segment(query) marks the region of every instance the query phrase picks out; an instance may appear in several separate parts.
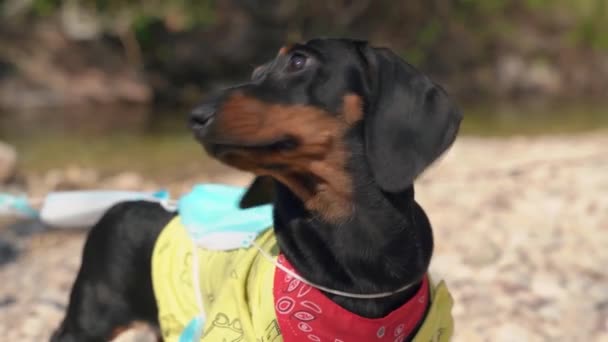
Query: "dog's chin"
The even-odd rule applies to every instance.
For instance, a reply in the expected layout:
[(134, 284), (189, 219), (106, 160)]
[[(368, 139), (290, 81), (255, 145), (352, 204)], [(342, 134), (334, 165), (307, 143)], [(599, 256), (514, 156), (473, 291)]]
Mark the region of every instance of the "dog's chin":
[(277, 139), (259, 142), (249, 142), (245, 143), (241, 142), (214, 140), (215, 141), (205, 140), (202, 141), (202, 145), (209, 156), (227, 165), (238, 169), (244, 171), (252, 172), (256, 174), (266, 174), (266, 171), (286, 169), (287, 165), (272, 163), (266, 163), (261, 156), (267, 156), (296, 148), (297, 144), (294, 139), (287, 137), (283, 137)]
[(206, 151), (213, 157), (221, 160), (235, 156), (242, 156), (246, 157), (250, 156), (254, 156), (258, 154), (265, 154), (276, 153), (295, 149), (298, 146), (296, 140), (288, 136), (256, 142), (248, 142), (224, 139), (207, 139), (203, 137), (199, 139)]

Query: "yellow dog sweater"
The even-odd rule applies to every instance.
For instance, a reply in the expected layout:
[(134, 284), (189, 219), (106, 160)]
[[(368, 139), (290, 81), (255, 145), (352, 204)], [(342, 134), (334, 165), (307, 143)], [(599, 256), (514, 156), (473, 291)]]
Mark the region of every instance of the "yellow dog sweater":
[[(406, 322), (393, 326), (385, 319), (367, 319), (348, 312), (327, 299), (319, 298), (319, 290), (309, 288), (286, 275), (274, 274), (282, 271), (262, 256), (256, 248), (244, 248), (227, 251), (213, 251), (200, 248), (192, 248), (193, 243), (177, 216), (164, 229), (156, 242), (152, 259), (152, 279), (159, 310), (159, 318), (162, 334), (166, 342), (178, 342), (183, 330), (191, 319), (200, 314), (199, 305), (204, 309), (204, 327), (201, 342), (250, 342), (311, 341), (350, 342), (351, 340), (315, 333), (316, 326), (322, 325), (320, 301), (331, 307), (333, 315), (325, 318), (325, 327), (340, 326), (350, 327), (351, 333), (358, 328), (373, 328), (374, 338), (360, 338), (352, 341), (400, 341), (405, 337), (404, 333), (416, 327), (408, 327)], [(430, 305), (413, 340), (422, 342), (433, 341), (449, 341), (453, 331), (453, 320), (451, 315), (452, 299), (444, 283), (440, 282), (437, 286), (430, 286)], [(272, 229), (268, 229), (255, 240), (258, 246), (281, 262), (287, 262), (281, 255)], [(293, 289), (294, 298), (318, 291), (316, 303), (302, 299), (298, 307), (306, 309), (298, 311), (291, 298), (274, 298)], [(291, 325), (280, 325), (281, 319), (292, 319), (295, 323)], [(283, 281), (283, 275), (286, 282), (281, 290), (276, 285)], [(281, 332), (282, 326), (290, 326), (289, 331)], [(193, 274), (198, 274), (200, 279), (193, 279)], [(196, 265), (198, 272), (192, 272)]]

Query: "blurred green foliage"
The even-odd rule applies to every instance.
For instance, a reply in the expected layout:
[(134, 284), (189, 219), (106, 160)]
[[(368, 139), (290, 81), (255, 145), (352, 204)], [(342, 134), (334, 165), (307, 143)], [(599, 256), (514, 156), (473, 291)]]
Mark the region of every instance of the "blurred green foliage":
[(499, 22), (504, 25), (514, 25), (519, 22), (513, 17), (519, 14), (525, 14), (529, 16), (528, 20), (544, 18), (554, 18), (558, 22), (575, 23), (575, 28), (570, 37), (576, 43), (588, 45), (595, 48), (608, 49), (608, 37), (605, 33), (608, 29), (608, 0), (461, 0), (452, 1), (455, 12), (455, 16), (465, 23), (472, 25), (477, 22), (476, 18), (484, 17), (489, 21)]
[(52, 14), (60, 5), (61, 4), (61, 0), (35, 0), (32, 5), (32, 8), (35, 14), (41, 15), (43, 16)]
[[(608, 0), (451, 0), (434, 2), (435, 12), (443, 15), (433, 15), (414, 30), (413, 43), (406, 47), (401, 54), (416, 65), (434, 53), (432, 48), (443, 37), (450, 36), (448, 31), (455, 28), (459, 33), (455, 40), (462, 40), (463, 35), (473, 42), (468, 47), (475, 49), (468, 52), (478, 62), (491, 57), (491, 51), (499, 42), (512, 46), (517, 43), (526, 32), (523, 27), (532, 27), (545, 33), (545, 37), (559, 34), (559, 41), (564, 46), (592, 49), (598, 51), (608, 51)], [(391, 11), (389, 6), (385, 11)]]
[[(480, 39), (487, 39), (496, 35), (507, 35), (512, 31), (510, 26), (517, 25), (517, 21), (512, 18), (523, 13), (532, 17), (554, 16), (560, 20), (575, 21), (575, 28), (568, 38), (573, 44), (581, 44), (598, 49), (608, 49), (608, 0), (447, 0), (434, 2), (434, 6), (444, 10), (451, 20), (456, 20)], [(91, 8), (100, 17), (112, 26), (112, 21), (118, 17), (128, 21), (128, 26), (137, 32), (137, 37), (143, 41), (151, 38), (146, 34), (151, 24), (158, 20), (169, 23), (174, 30), (188, 30), (195, 26), (210, 25), (215, 21), (218, 4), (221, 0), (61, 0), (30, 0), (32, 13), (39, 16), (50, 16), (63, 5), (70, 2)], [(439, 19), (431, 17), (416, 29), (416, 50), (407, 52), (414, 60), (422, 58), (421, 53), (440, 36), (445, 27)], [(414, 0), (404, 5), (393, 2), (372, 1), (371, 6), (381, 7), (386, 19), (395, 15), (394, 8), (400, 8), (397, 14), (406, 14), (409, 6), (415, 14), (422, 3), (431, 3), (426, 0)], [(318, 7), (320, 2), (328, 6), (325, 1), (295, 0), (299, 9), (289, 20), (294, 31), (311, 20), (302, 17), (310, 14), (306, 7)], [(341, 32), (331, 16), (325, 20), (316, 21), (319, 31), (328, 32)], [(290, 36), (297, 37), (298, 33), (290, 32)], [(1, 5), (11, 0), (0, 0)], [(393, 20), (387, 20), (385, 24), (390, 25)], [(242, 1), (252, 3), (256, 1)]]
[[(464, 93), (512, 94), (530, 87), (550, 92), (560, 87), (559, 81), (574, 79), (566, 71), (592, 79), (593, 59), (599, 60), (608, 50), (608, 0), (308, 0), (0, 0), (0, 17), (18, 22), (11, 30), (19, 32), (31, 29), (37, 21), (54, 20), (72, 37), (93, 40), (102, 37), (118, 38), (130, 65), (143, 65), (162, 80), (153, 84), (158, 92), (166, 91), (169, 98), (181, 98), (181, 93), (173, 90), (193, 86), (203, 89), (215, 78), (223, 80), (249, 72), (249, 64), (258, 63), (270, 57), (270, 53), (283, 44), (319, 36), (330, 37), (342, 36), (372, 41), (374, 45), (390, 47), (408, 61)], [(505, 75), (499, 90), (494, 78), (497, 74)], [(585, 93), (603, 86), (583, 86)], [(514, 74), (532, 75), (523, 81)], [(579, 61), (577, 70), (573, 68), (571, 61)]]
[(112, 24), (115, 19), (127, 20), (129, 27), (140, 33), (140, 37), (145, 38), (145, 31), (151, 23), (159, 20), (170, 23), (175, 30), (189, 30), (196, 26), (208, 25), (214, 22), (216, 0), (87, 0), (32, 0), (31, 7), (32, 13), (37, 16), (49, 16), (55, 14), (63, 5), (76, 5), (91, 11), (102, 21)]

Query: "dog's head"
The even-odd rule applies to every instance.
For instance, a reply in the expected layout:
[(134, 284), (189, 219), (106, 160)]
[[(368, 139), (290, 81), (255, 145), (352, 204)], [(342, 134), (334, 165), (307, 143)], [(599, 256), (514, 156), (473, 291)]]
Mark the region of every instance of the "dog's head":
[[(368, 170), (373, 182), (384, 192), (397, 193), (410, 187), (415, 178), (453, 143), (462, 117), (443, 89), (388, 49), (370, 47), (366, 42), (340, 39), (316, 39), (303, 44), (296, 44), (282, 48), (273, 60), (255, 69), (250, 82), (227, 89), (205, 101), (191, 112), (191, 128), (209, 154), (227, 164), (260, 175), (270, 176), (282, 183), (301, 199), (307, 208), (330, 220), (337, 220), (348, 217), (353, 190), (353, 170)], [(352, 165), (354, 153), (363, 153), (365, 158), (356, 158), (360, 165)], [(361, 148), (354, 151), (356, 145)]]

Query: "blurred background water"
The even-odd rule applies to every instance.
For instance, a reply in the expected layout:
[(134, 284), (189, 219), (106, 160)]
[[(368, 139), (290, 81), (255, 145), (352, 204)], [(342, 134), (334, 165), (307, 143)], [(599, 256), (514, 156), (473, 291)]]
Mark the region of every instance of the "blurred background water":
[[(41, 173), (65, 165), (77, 165), (98, 170), (105, 173), (115, 173), (125, 170), (140, 172), (153, 179), (169, 181), (193, 175), (210, 162), (203, 153), (201, 148), (192, 138), (186, 123), (189, 107), (183, 106), (156, 109), (151, 106), (108, 106), (88, 108), (64, 108), (13, 110), (3, 113), (0, 119), (0, 136), (15, 146), (20, 154), (20, 167), (29, 172)], [(608, 128), (608, 105), (601, 103), (574, 101), (563, 103), (509, 103), (499, 101), (488, 103), (482, 99), (477, 103), (463, 105), (463, 111), (467, 114), (461, 129), (461, 135), (485, 137), (538, 136), (546, 135), (593, 132)]]

